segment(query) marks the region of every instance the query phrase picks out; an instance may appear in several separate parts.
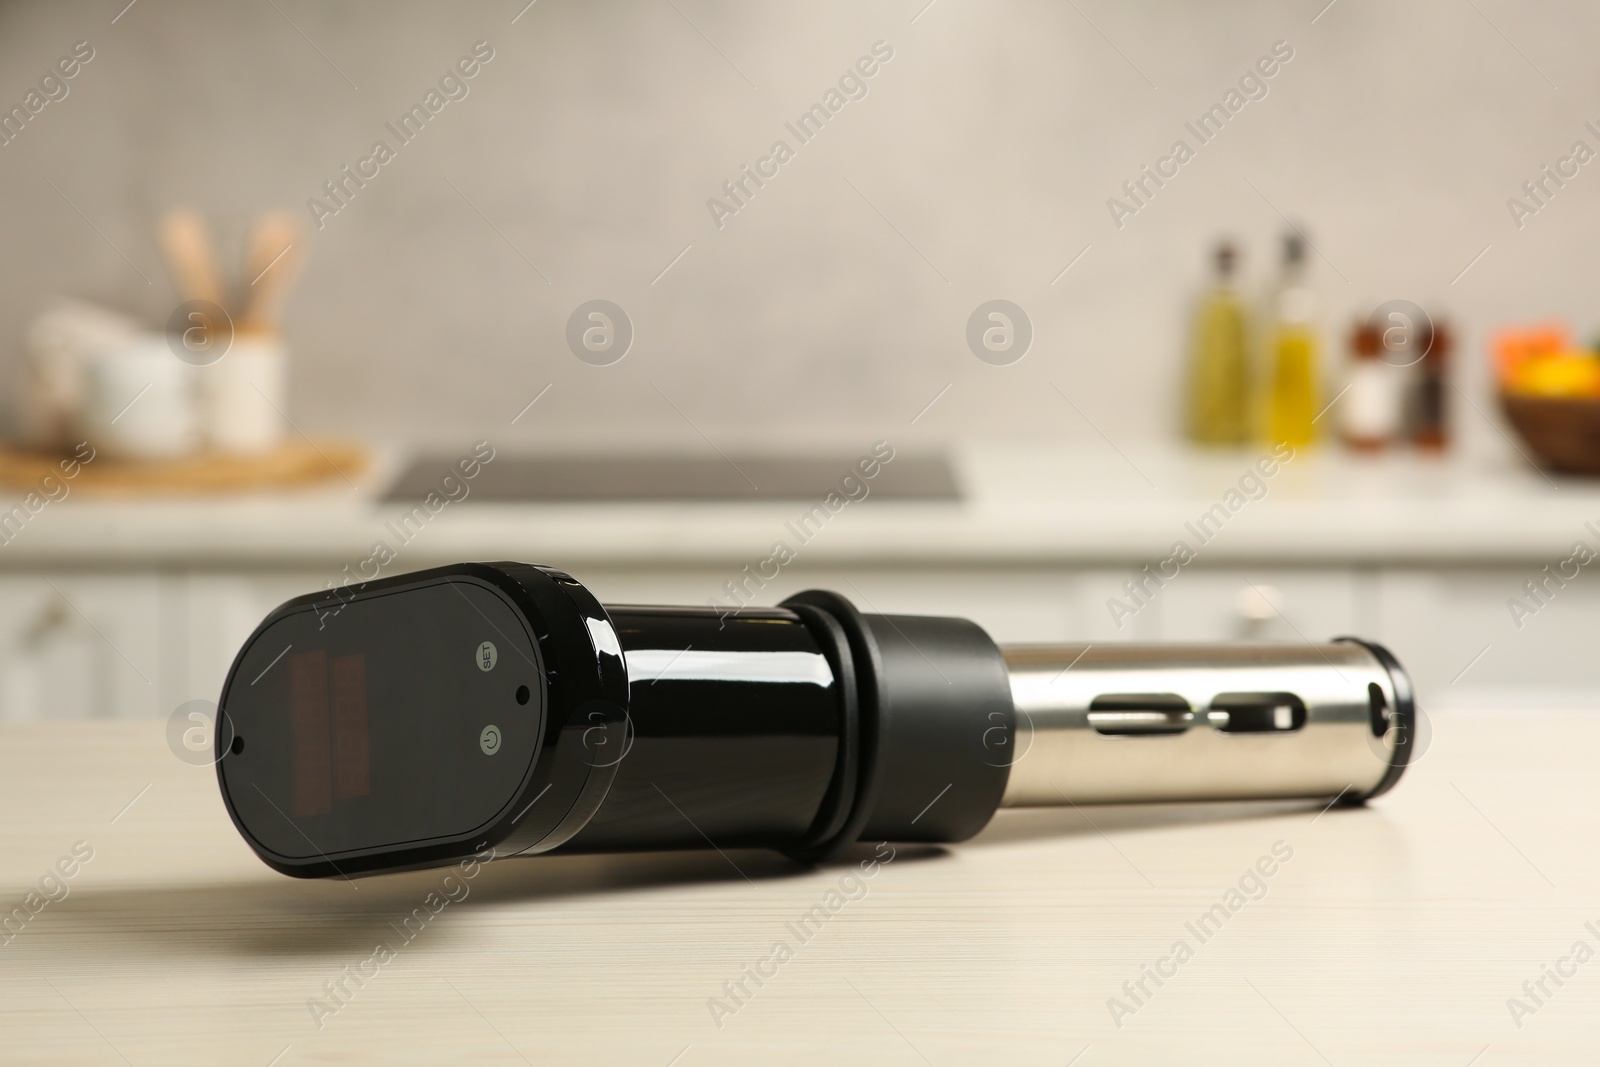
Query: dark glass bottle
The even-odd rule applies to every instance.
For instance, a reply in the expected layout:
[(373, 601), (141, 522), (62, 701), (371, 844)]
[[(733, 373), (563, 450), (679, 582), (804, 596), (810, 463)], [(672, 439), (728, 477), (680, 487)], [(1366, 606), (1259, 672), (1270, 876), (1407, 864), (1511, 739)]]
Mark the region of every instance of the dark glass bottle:
[(1453, 344), (1453, 337), (1447, 322), (1435, 321), (1426, 330), (1424, 355), (1420, 362), (1413, 394), (1411, 427), (1413, 441), (1421, 450), (1442, 451), (1450, 444), (1450, 429), (1446, 401), (1448, 368)]

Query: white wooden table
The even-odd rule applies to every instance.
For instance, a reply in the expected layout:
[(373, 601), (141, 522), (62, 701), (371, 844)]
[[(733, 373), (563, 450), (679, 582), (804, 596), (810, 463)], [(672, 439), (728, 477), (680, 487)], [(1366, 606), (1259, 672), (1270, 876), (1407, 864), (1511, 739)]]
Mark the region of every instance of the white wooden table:
[[(188, 767), (169, 752), (160, 722), (15, 725), (0, 729), (0, 912), (23, 907), (60, 860), (73, 875), (43, 885), (53, 897), (0, 945), (0, 1063), (36, 1064), (593, 1063), (1077, 1064), (1198, 1063), (1477, 1065), (1592, 1062), (1600, 999), (1600, 962), (1570, 958), (1576, 942), (1600, 950), (1600, 715), (1456, 715), (1437, 719), (1431, 747), (1391, 795), (1365, 809), (1319, 812), (1317, 805), (1128, 808), (1002, 813), (978, 839), (943, 851), (902, 847), (864, 878), (857, 866), (805, 871), (764, 852), (553, 858), (501, 862), (447, 884), (443, 870), (329, 883), (292, 881), (261, 866), (231, 828), (209, 767)], [(790, 927), (817, 905), (834, 908), (804, 941)], [(749, 995), (734, 1001), (724, 984), (744, 979)], [(1523, 986), (1544, 980), (1537, 1002)]]

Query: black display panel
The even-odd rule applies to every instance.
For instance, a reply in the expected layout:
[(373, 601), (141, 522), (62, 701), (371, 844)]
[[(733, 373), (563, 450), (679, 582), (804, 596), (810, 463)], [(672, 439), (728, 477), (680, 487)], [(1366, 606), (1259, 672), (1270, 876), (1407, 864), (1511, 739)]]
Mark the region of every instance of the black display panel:
[(231, 731), (232, 751), (221, 760), (221, 779), (238, 817), (263, 847), (287, 858), (308, 858), (466, 835), (490, 823), (518, 796), (537, 750), (543, 690), (535, 647), (518, 611), (497, 590), (460, 577), (293, 613), (272, 623), (244, 650), (222, 703)]

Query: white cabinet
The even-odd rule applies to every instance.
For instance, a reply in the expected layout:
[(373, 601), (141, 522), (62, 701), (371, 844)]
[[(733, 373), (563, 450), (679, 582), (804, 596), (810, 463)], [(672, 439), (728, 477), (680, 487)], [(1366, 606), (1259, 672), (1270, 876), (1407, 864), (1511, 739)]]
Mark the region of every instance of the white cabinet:
[(60, 718), (146, 717), (165, 713), (174, 685), (170, 636), (175, 613), (169, 582), (155, 574), (80, 574), (0, 575), (0, 721)]
[(1135, 570), (1092, 573), (1084, 582), (1092, 603), (1087, 606), (1092, 625), (1087, 636), (1094, 640), (1151, 641), (1227, 641), (1320, 642), (1362, 629), (1365, 612), (1360, 606), (1371, 597), (1372, 576), (1349, 570), (1262, 568), (1204, 568), (1189, 566), (1160, 583)]
[[(1324, 568), (1184, 569), (1158, 589), (1148, 582), (1142, 605), (1131, 598), (1123, 586), (1137, 574), (1133, 568), (795, 568), (786, 570), (754, 595), (753, 603), (770, 604), (809, 586), (832, 589), (852, 599), (862, 610), (892, 613), (961, 615), (979, 623), (1000, 643), (1104, 641), (1215, 641), (1219, 640), (1320, 641), (1375, 626), (1377, 576), (1371, 572)], [(585, 570), (580, 577), (604, 601), (704, 604), (710, 599), (733, 606), (723, 584), (735, 575), (706, 569), (651, 573)], [(1132, 614), (1113, 613), (1111, 600), (1133, 608)], [(1264, 601), (1264, 607), (1240, 602), (1244, 600)]]
[[(1600, 657), (1594, 650), (1600, 606), (1600, 579), (1581, 577), (1554, 591), (1519, 628), (1506, 603), (1537, 570), (1506, 567), (1188, 566), (1160, 587), (1119, 628), (1107, 603), (1113, 597), (1129, 603), (1123, 584), (1136, 574), (1133, 566), (809, 566), (802, 559), (750, 594), (749, 602), (766, 606), (806, 587), (835, 589), (869, 612), (961, 615), (976, 621), (1000, 643), (1253, 640), (1321, 642), (1346, 633), (1386, 643), (1410, 670), (1426, 707), (1594, 706), (1600, 699)], [(189, 699), (215, 700), (237, 650), (268, 611), (292, 597), (324, 588), (336, 568), (233, 572), (174, 570), (0, 574), (0, 720), (164, 716)], [(725, 584), (742, 576), (732, 566), (579, 567), (579, 577), (605, 602), (706, 604), (712, 600), (733, 606)]]
[(0, 575), (0, 721), (106, 718), (164, 717), (190, 699), (215, 700), (235, 652), (264, 615), (284, 599), (320, 587), (324, 580), (307, 574), (231, 575), (154, 571), (128, 573), (83, 571), (26, 575)]
[[(1563, 587), (1547, 584), (1542, 605), (1528, 597), (1523, 584), (1541, 575), (1537, 567), (1444, 570), (1397, 570), (1384, 575), (1380, 608), (1372, 633), (1391, 647), (1413, 673), (1424, 696), (1440, 707), (1595, 707), (1600, 701), (1600, 579), (1584, 571)], [(1518, 620), (1507, 603), (1515, 597), (1539, 610)]]
[[(1114, 598), (1130, 603), (1123, 584), (1137, 575), (1135, 567), (943, 568), (924, 567), (788, 568), (756, 594), (755, 603), (771, 604), (804, 587), (831, 587), (869, 611), (963, 615), (981, 624), (998, 642), (1209, 641), (1251, 640), (1318, 643), (1349, 634), (1386, 644), (1407, 668), (1426, 707), (1593, 707), (1600, 703), (1600, 578), (1581, 577), (1549, 595), (1547, 604), (1517, 628), (1506, 603), (1538, 569), (1500, 566), (1377, 567), (1373, 566), (1203, 566), (1198, 563), (1182, 569), (1118, 627), (1106, 602)], [(702, 604), (725, 594), (723, 584), (738, 572), (703, 569), (643, 571), (584, 568), (579, 576), (605, 601)]]

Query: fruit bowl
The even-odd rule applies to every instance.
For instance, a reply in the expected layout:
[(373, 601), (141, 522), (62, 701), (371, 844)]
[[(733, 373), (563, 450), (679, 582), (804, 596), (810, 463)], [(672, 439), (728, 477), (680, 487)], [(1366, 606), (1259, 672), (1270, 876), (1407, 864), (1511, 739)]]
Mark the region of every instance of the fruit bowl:
[(1544, 466), (1564, 472), (1600, 474), (1600, 398), (1535, 396), (1507, 392), (1501, 394), (1502, 409), (1515, 429)]

